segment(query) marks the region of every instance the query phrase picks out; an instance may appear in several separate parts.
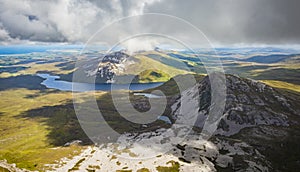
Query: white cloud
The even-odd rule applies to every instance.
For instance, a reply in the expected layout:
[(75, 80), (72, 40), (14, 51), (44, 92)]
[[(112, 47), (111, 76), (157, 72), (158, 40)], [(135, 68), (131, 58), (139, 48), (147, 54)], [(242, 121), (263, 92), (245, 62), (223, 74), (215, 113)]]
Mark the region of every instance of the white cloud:
[[(76, 42), (80, 41), (84, 42), (98, 30), (106, 24), (125, 16), (130, 15), (138, 15), (143, 13), (146, 6), (152, 4), (158, 0), (127, 1), (128, 5), (124, 6), (124, 1), (118, 0), (102, 1), (72, 0), (60, 0), (46, 1), (24, 0), (12, 1), (10, 0), (0, 0), (0, 21), (3, 25), (1, 32), (1, 38), (8, 41), (11, 39), (21, 39), (34, 41), (57, 42), (63, 41)], [(30, 20), (28, 16), (34, 16), (37, 20)]]
[(130, 55), (131, 54), (135, 52), (144, 50), (145, 51), (154, 50), (154, 49), (159, 43), (157, 39), (145, 38), (146, 37), (140, 38), (137, 37), (137, 38), (128, 39), (128, 40), (122, 43), (121, 42), (121, 46), (124, 46)]
[(57, 31), (61, 33), (67, 40), (72, 41), (83, 41), (86, 37), (90, 36), (89, 30), (92, 23), (97, 22), (97, 14), (101, 13), (101, 10), (91, 3), (87, 1), (71, 0), (62, 0), (57, 3), (50, 4), (49, 8), (48, 17), (49, 21), (55, 25), (57, 29)]

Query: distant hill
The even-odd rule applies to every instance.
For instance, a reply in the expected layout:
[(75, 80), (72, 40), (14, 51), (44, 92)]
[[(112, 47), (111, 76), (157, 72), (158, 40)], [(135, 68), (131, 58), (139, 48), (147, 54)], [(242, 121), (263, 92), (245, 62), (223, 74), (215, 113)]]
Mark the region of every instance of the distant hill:
[[(76, 72), (78, 77), (78, 81), (83, 82), (92, 82), (96, 81), (96, 83), (110, 83), (114, 82), (119, 83), (136, 83), (159, 82), (164, 82), (177, 75), (184, 74), (193, 73), (186, 70), (181, 69), (171, 65), (166, 64), (158, 59), (152, 58), (147, 56), (147, 53), (143, 52), (131, 55), (126, 54), (126, 52), (120, 51), (116, 51), (118, 52), (113, 52), (97, 59), (93, 59), (80, 63), (75, 72)], [(71, 81), (74, 72), (67, 75), (61, 75), (61, 80), (67, 80)]]
[(291, 54), (293, 55), (279, 54), (272, 54), (270, 55), (258, 55), (250, 57), (246, 59), (242, 59), (241, 61), (251, 62), (262, 63), (273, 63), (286, 62), (294, 58), (295, 57), (299, 56), (300, 55)]

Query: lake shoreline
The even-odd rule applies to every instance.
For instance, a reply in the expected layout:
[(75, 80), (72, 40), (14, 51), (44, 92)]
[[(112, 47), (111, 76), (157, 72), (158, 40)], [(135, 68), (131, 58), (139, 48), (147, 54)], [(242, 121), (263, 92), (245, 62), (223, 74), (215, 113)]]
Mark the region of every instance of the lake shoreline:
[(125, 84), (105, 83), (100, 83), (102, 84), (96, 83), (86, 83), (72, 82), (61, 80), (60, 81), (60, 76), (48, 74), (46, 73), (38, 73), (37, 76), (42, 78), (45, 80), (39, 84), (46, 86), (47, 88), (56, 89), (63, 91), (73, 91), (77, 92), (96, 91), (104, 91), (121, 90), (140, 91), (149, 89), (157, 87), (163, 84), (163, 82), (147, 83), (133, 83)]

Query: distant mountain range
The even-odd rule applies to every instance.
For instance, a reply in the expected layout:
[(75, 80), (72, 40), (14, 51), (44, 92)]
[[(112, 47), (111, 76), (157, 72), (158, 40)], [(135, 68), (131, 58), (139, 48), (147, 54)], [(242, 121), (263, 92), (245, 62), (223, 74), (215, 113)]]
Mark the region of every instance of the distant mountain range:
[[(234, 52), (228, 53), (224, 50), (216, 53), (210, 52), (205, 52), (201, 53), (197, 52), (191, 52), (168, 50), (162, 50), (158, 48), (152, 51), (148, 51), (138, 52), (131, 55), (127, 54), (124, 50), (108, 53), (110, 54), (101, 54), (97, 57), (87, 58), (78, 62), (75, 71), (68, 74), (60, 75), (62, 80), (72, 81), (73, 73), (78, 73), (77, 82), (84, 82), (109, 83), (115, 82), (120, 83), (125, 83), (132, 82), (136, 83), (159, 82), (164, 82), (177, 75), (182, 74), (194, 73), (199, 74), (206, 74), (206, 66), (209, 63), (217, 63), (221, 62), (225, 73), (232, 74), (238, 74), (243, 77), (262, 80), (266, 79), (269, 80), (273, 79), (275, 80), (286, 81), (298, 84), (300, 81), (298, 75), (298, 67), (300, 54), (276, 51), (270, 53), (255, 51), (252, 54), (247, 51), (245, 53), (235, 54)], [(202, 62), (206, 60), (206, 64)]]

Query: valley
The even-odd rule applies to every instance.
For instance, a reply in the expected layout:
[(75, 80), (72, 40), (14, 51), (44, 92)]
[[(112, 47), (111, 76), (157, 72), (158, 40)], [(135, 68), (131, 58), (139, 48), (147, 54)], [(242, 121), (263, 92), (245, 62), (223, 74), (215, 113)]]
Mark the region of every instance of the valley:
[[(0, 114), (0, 169), (15, 163), (16, 167), (9, 167), (17, 170), (62, 171), (183, 171), (188, 169), (192, 171), (294, 171), (298, 169), (300, 153), (298, 144), (300, 140), (300, 110), (299, 51), (291, 49), (269, 48), (216, 48), (216, 54), (199, 50), (194, 52), (156, 49), (152, 51), (140, 52), (130, 55), (122, 51), (110, 53), (91, 51), (81, 54), (68, 51), (50, 52), (38, 52), (14, 55), (0, 55), (0, 93), (1, 97)], [(226, 103), (223, 115), (213, 136), (206, 140), (199, 141), (209, 109), (215, 107), (210, 101), (211, 88), (205, 65), (201, 62), (201, 58), (208, 58), (211, 64), (220, 59), (226, 75)], [(41, 83), (46, 80), (38, 74), (47, 74), (60, 77), (57, 81), (71, 82), (78, 71), (81, 76), (75, 79), (78, 83), (93, 84), (133, 84), (162, 83), (158, 86), (134, 90), (118, 89), (115, 93), (122, 105), (126, 103), (126, 96), (129, 95), (130, 103), (138, 111), (132, 114), (125, 106), (126, 117), (120, 115), (112, 98), (112, 93), (106, 90), (91, 90), (79, 92), (49, 88)], [(105, 121), (82, 121), (95, 126), (108, 125), (120, 135), (115, 142), (107, 143), (103, 140), (96, 144), (86, 135), (75, 112), (72, 94), (76, 94), (80, 104), (94, 96)], [(159, 105), (161, 97), (155, 90), (160, 90), (165, 96), (167, 105), (162, 114), (149, 124), (138, 124), (125, 119), (129, 117), (134, 118), (154, 107)], [(197, 116), (197, 120), (184, 140), (176, 140), (173, 134), (187, 129), (179, 124), (181, 117), (187, 117), (195, 112)], [(194, 85), (182, 88), (183, 92), (178, 88), (177, 82), (183, 82), (189, 77), (195, 81)], [(154, 150), (148, 142), (155, 145), (157, 139), (162, 149)], [(140, 93), (154, 94), (158, 97), (147, 97)], [(95, 109), (86, 109), (92, 114), (97, 113)], [(138, 160), (147, 154), (148, 160)], [(102, 133), (108, 132), (104, 127)], [(199, 90), (199, 96), (195, 95)]]

